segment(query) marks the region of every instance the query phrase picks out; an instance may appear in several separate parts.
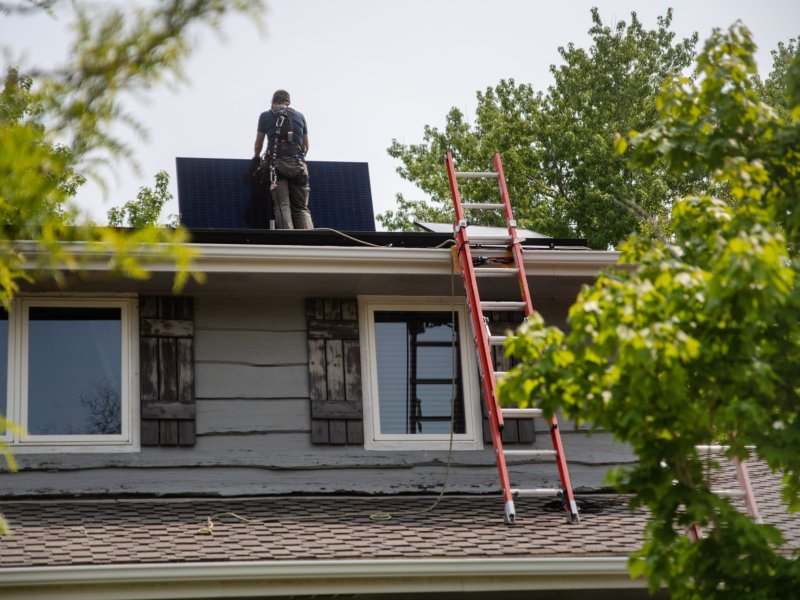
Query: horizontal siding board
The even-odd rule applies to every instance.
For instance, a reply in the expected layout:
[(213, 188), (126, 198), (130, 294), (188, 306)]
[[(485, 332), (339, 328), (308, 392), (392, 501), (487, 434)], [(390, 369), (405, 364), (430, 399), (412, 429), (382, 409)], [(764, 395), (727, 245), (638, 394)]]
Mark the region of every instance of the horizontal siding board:
[(255, 366), (231, 364), (203, 363), (197, 361), (196, 366), (196, 394), (198, 398), (271, 398), (308, 397), (309, 392), (308, 381), (308, 370), (305, 364), (281, 366)]
[(297, 297), (265, 297), (261, 296), (243, 297), (201, 297), (195, 297), (195, 329), (212, 329), (258, 331), (306, 331), (305, 299)]
[(195, 334), (195, 356), (198, 361), (216, 361), (235, 362), (254, 365), (279, 365), (303, 363), (307, 361), (308, 353), (305, 333), (301, 331), (291, 332), (221, 330), (206, 330), (196, 329)]
[(239, 432), (243, 433), (256, 432), (309, 431), (310, 409), (308, 399), (228, 399), (208, 400), (200, 399), (197, 403), (197, 426), (199, 435), (219, 433), (227, 434)]
[[(360, 446), (314, 446), (307, 432), (292, 433), (249, 435), (215, 435), (198, 436), (196, 446), (189, 452), (176, 452), (170, 448), (145, 448), (139, 453), (99, 454), (85, 454), (17, 455), (20, 470), (37, 469), (48, 470), (88, 468), (97, 468), (105, 466), (136, 466), (145, 468), (209, 466), (213, 465), (246, 466), (291, 470), (298, 469), (323, 470), (357, 466), (406, 466), (431, 463), (446, 464), (448, 451), (365, 451)], [(581, 433), (569, 433), (562, 436), (570, 467), (579, 464), (607, 466), (634, 462), (634, 456), (626, 446), (613, 442), (609, 433), (597, 434), (591, 437)], [(492, 449), (487, 448), (481, 451), (458, 451), (453, 453), (453, 463), (462, 466), (495, 465)], [(530, 464), (532, 469), (542, 468), (548, 471), (556, 472), (554, 461), (548, 458), (508, 457), (508, 464)], [(549, 436), (537, 436), (536, 448), (551, 448)]]
[[(90, 494), (143, 494), (154, 495), (177, 494), (228, 496), (303, 493), (434, 493), (440, 490), (445, 472), (443, 464), (411, 466), (399, 464), (370, 469), (360, 468), (342, 468), (325, 471), (302, 470), (292, 471), (239, 467), (171, 468), (156, 470), (129, 468), (52, 473), (37, 473), (25, 472), (12, 475), (0, 475), (0, 482), (7, 495), (28, 496)], [(498, 488), (495, 464), (488, 464), (481, 468), (453, 466), (448, 478), (447, 491), (454, 493), (496, 493)], [(558, 476), (551, 464), (532, 473), (525, 468), (509, 467), (510, 477), (515, 485), (521, 482), (530, 487), (558, 487)], [(576, 465), (570, 469), (574, 487), (580, 491), (602, 488), (606, 469)], [(497, 517), (502, 524), (502, 502), (498, 494)], [(554, 524), (563, 522), (561, 515), (553, 514)], [(342, 505), (346, 511), (346, 498)]]

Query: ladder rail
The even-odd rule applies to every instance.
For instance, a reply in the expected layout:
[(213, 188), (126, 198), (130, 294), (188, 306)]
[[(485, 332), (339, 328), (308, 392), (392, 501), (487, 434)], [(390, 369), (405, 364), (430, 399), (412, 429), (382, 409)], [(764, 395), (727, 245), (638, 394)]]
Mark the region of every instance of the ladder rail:
[(501, 198), (504, 205), (504, 214), (511, 241), (511, 249), (517, 268), (517, 277), (520, 289), (520, 293), (526, 304), (525, 311), (525, 318), (529, 317), (533, 310), (529, 287), (524, 269), (522, 248), (516, 230), (516, 225), (511, 206), (505, 177), (499, 152), (494, 154), (494, 165), (497, 172)]
[(480, 298), (477, 285), (466, 226), (458, 188), (452, 154), (448, 151), (446, 163), (448, 178), (453, 199), (456, 218), (456, 243), (458, 260), (463, 274), (471, 318), (473, 333), (478, 349), (481, 385), (485, 404), (489, 417), (492, 440), (496, 456), (496, 463), (502, 491), (508, 514), (509, 502), (513, 514), (513, 498), (506, 463), (502, 451), (501, 429), (504, 423), (495, 394), (496, 386), (493, 367), (489, 359), (490, 349), (487, 331), (478, 317), (481, 313)]
[[(489, 173), (467, 172), (456, 172), (451, 151), (447, 153), (445, 164), (454, 205), (455, 217), (454, 235), (456, 239), (456, 253), (463, 277), (470, 311), (470, 320), (478, 354), (484, 400), (489, 417), (490, 429), (505, 506), (506, 523), (513, 524), (515, 516), (513, 497), (516, 493), (511, 487), (505, 460), (505, 454), (516, 455), (514, 451), (503, 451), (501, 432), (504, 422), (497, 392), (498, 376), (503, 374), (495, 371), (491, 355), (491, 344), (496, 344), (500, 336), (493, 336), (488, 327), (484, 310), (521, 310), (526, 318), (534, 311), (523, 262), (524, 258), (512, 210), (500, 154), (494, 153), (494, 171)], [(506, 248), (514, 264), (513, 270), (507, 269), (516, 276), (522, 302), (490, 302), (482, 303), (477, 281), (476, 269), (473, 263), (464, 209), (501, 209), (505, 218), (508, 235)], [(578, 510), (572, 488), (557, 419), (554, 414), (550, 420), (550, 431), (553, 450), (546, 453), (555, 456), (562, 489), (550, 490), (563, 498), (565, 510), (569, 513), (568, 522), (575, 523), (579, 522)], [(498, 181), (501, 203), (462, 203), (457, 180), (459, 178), (492, 178)], [(527, 451), (516, 451), (521, 455)]]

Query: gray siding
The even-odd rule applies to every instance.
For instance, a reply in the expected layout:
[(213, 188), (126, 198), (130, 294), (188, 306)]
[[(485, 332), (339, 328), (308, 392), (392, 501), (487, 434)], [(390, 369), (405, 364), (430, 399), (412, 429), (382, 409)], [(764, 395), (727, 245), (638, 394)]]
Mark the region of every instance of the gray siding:
[[(361, 446), (319, 446), (311, 444), (305, 308), (304, 297), (250, 297), (195, 297), (195, 339), (197, 419), (197, 444), (191, 448), (147, 447), (136, 453), (98, 454), (18, 454), (20, 473), (0, 475), (0, 495), (106, 494), (216, 494), (220, 495), (353, 492), (379, 493), (435, 491), (440, 488), (447, 465), (447, 452), (411, 452), (365, 451)], [(590, 435), (562, 422), (562, 435), (570, 466), (573, 486), (580, 491), (601, 487), (607, 467), (633, 460), (628, 450), (612, 442), (609, 433)], [(448, 490), (455, 492), (491, 492), (497, 490), (497, 476), (491, 449), (454, 453)], [(527, 486), (558, 486), (557, 468), (551, 460), (509, 460), (512, 483)], [(536, 447), (551, 447), (545, 422), (538, 419)], [(567, 306), (551, 304), (542, 312), (557, 322)]]

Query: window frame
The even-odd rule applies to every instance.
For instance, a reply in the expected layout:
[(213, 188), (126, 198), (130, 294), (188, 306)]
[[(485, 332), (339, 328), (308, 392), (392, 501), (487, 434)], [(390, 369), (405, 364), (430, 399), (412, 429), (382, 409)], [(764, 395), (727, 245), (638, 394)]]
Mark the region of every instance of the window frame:
[(480, 385), (478, 379), (476, 349), (468, 342), (473, 339), (469, 328), (465, 299), (451, 297), (359, 296), (359, 327), (362, 365), (364, 429), (364, 445), (366, 450), (448, 450), (451, 434), (386, 434), (380, 432), (380, 406), (378, 394), (378, 386), (374, 316), (376, 311), (421, 312), (429, 311), (444, 312), (455, 311), (458, 316), (459, 328), (459, 347), (461, 364), (464, 410), (465, 434), (453, 434), (453, 450), (472, 451), (483, 449)]
[[(0, 438), (16, 453), (90, 453), (135, 452), (140, 450), (138, 389), (139, 367), (139, 356), (138, 297), (126, 294), (97, 296), (53, 295), (18, 296), (12, 302), (8, 315), (7, 418), (24, 429), (19, 432), (8, 431)], [(29, 333), (29, 316), (31, 307), (119, 308), (120, 312), (120, 372), (121, 432), (117, 434), (45, 435), (31, 435), (24, 430), (28, 415)]]

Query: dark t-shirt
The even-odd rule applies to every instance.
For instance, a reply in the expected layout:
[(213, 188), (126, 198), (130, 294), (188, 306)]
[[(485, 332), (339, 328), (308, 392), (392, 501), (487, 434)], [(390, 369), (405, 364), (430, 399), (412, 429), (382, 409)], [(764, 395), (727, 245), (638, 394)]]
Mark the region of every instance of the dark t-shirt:
[(290, 129), (290, 124), (288, 118), (290, 115), (292, 121), (291, 128), (294, 140), (298, 145), (302, 145), (303, 136), (308, 133), (307, 123), (303, 114), (293, 109), (280, 107), (282, 108), (268, 110), (262, 113), (259, 118), (257, 131), (266, 134), (268, 142), (268, 151), (273, 147), (276, 128), (276, 123), (277, 115), (284, 111), (287, 115), (287, 119), (281, 127), (281, 133), (287, 133)]

